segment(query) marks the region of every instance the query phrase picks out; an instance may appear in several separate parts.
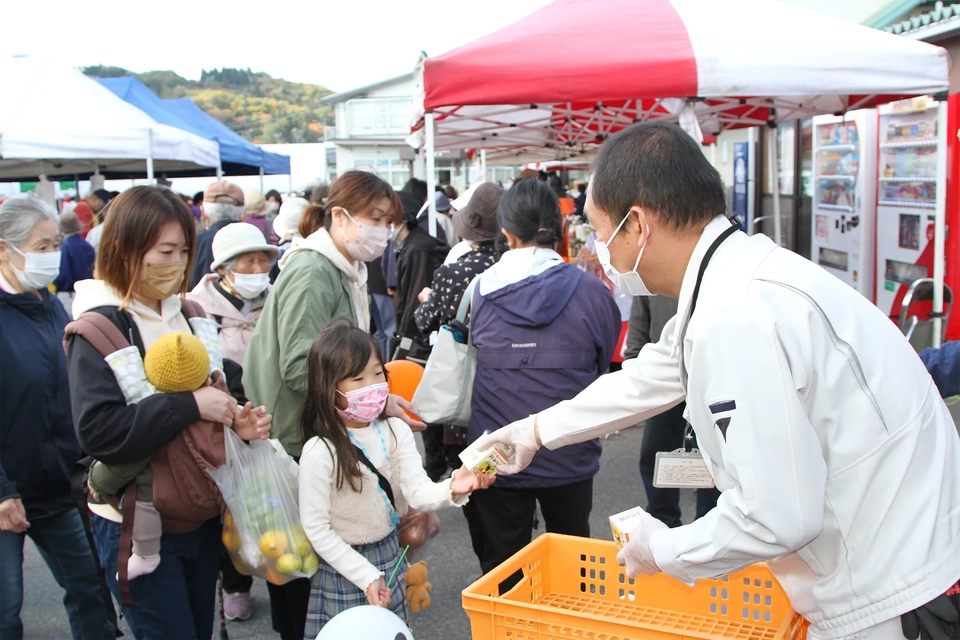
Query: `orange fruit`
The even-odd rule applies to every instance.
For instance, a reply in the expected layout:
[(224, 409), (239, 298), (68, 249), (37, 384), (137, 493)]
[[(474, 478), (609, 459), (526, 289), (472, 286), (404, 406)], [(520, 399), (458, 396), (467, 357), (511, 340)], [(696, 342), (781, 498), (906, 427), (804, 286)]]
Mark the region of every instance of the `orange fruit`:
[(283, 574), (292, 574), (300, 570), (301, 564), (301, 559), (296, 553), (286, 553), (278, 558), (276, 564), (277, 571)]
[(226, 510), (224, 514), (224, 529), (236, 530), (236, 525), (232, 515), (230, 511)]
[(242, 542), (239, 535), (236, 531), (225, 528), (222, 535), (222, 542), (227, 550), (235, 552), (241, 548)]
[(283, 532), (273, 530), (264, 533), (260, 540), (259, 547), (264, 556), (271, 559), (276, 559), (285, 553), (288, 547), (288, 542), (286, 537)]
[(279, 586), (284, 584), (289, 581), (289, 578), (282, 575), (275, 569), (272, 567), (268, 567), (265, 574), (265, 579), (269, 582), (275, 585)]

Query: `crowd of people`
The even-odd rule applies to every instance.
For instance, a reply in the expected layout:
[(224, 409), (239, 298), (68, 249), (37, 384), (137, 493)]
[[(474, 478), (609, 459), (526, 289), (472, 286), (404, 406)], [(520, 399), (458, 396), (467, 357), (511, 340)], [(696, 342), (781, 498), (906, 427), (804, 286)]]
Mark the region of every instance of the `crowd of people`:
[[(409, 510), (463, 509), (480, 572), (489, 572), (531, 541), (538, 508), (547, 531), (587, 537), (603, 434), (647, 420), (638, 462), (653, 524), (622, 555), (630, 575), (663, 571), (682, 579), (713, 576), (755, 561), (774, 560), (795, 606), (815, 622), (813, 632), (868, 629), (934, 601), (960, 574), (949, 548), (960, 544), (958, 517), (947, 499), (921, 512), (907, 508), (893, 487), (905, 476), (920, 489), (938, 472), (937, 495), (957, 484), (957, 450), (930, 389), (936, 381), (944, 396), (960, 392), (960, 351), (955, 343), (923, 354), (930, 376), (899, 389), (903, 407), (891, 408), (894, 392), (877, 399), (869, 390), (897, 373), (848, 334), (858, 322), (893, 344), (897, 367), (921, 376), (921, 361), (855, 299), (801, 264), (767, 266), (770, 280), (803, 273), (789, 301), (794, 315), (810, 296), (848, 333), (808, 348), (771, 320), (766, 300), (752, 300), (751, 338), (761, 339), (775, 367), (754, 353), (749, 376), (721, 334), (691, 352), (702, 336), (736, 329), (717, 278), (707, 278), (698, 322), (690, 322), (707, 260), (747, 281), (721, 242), (741, 243), (742, 258), (780, 254), (728, 226), (720, 179), (681, 130), (665, 125), (638, 125), (605, 144), (591, 188), (580, 189), (576, 207), (595, 227), (594, 260), (610, 280), (603, 281), (556, 252), (565, 237), (557, 185), (523, 173), (508, 189), (484, 181), (460, 194), (450, 187), (428, 194), (426, 183), (413, 178), (398, 192), (375, 174), (353, 170), (301, 197), (248, 191), (221, 180), (189, 199), (161, 186), (137, 186), (115, 195), (98, 189), (65, 214), (29, 196), (0, 204), (0, 318), (3, 368), (0, 374), (0, 638), (22, 638), (23, 543), (30, 535), (62, 589), (74, 638), (113, 637), (113, 595), (136, 638), (209, 638), (214, 630), (216, 581), (222, 576), (224, 614), (233, 621), (250, 618), (252, 578), (237, 571), (222, 543), (220, 515), (188, 518), (142, 490), (141, 475), (196, 425), (224, 425), (246, 440), (273, 438), (300, 466), (300, 516), (321, 566), (312, 578), (268, 586), (273, 627), (282, 639), (315, 638), (326, 622), (346, 608), (364, 604), (386, 607), (408, 620), (402, 579), (389, 586), (383, 577), (403, 560), (396, 530)], [(859, 415), (872, 406), (877, 418), (849, 443), (864, 453), (889, 447), (901, 424), (923, 414), (908, 448), (930, 453), (925, 472), (891, 454), (870, 467), (886, 476), (894, 501), (925, 541), (925, 550), (879, 564), (912, 595), (898, 604), (891, 595), (870, 595), (863, 617), (848, 603), (875, 573), (836, 555), (842, 544), (873, 546), (842, 510), (861, 494), (825, 507), (832, 479), (859, 454), (841, 447), (820, 386), (849, 382)], [(478, 354), (469, 427), (421, 423), (412, 404), (390, 392), (386, 364), (393, 360), (429, 361), (436, 332), (454, 320), (467, 294), (469, 334)], [(659, 488), (654, 476), (656, 453), (683, 448), (690, 422), (717, 485), (699, 489), (696, 525), (681, 526), (678, 489)], [(185, 390), (143, 392), (149, 350), (174, 333), (198, 337), (206, 350), (211, 368)], [(517, 452), (511, 468), (493, 480), (462, 469), (458, 453), (476, 441), (510, 443)], [(621, 316), (609, 282), (635, 297), (621, 372), (608, 375), (621, 335)], [(124, 481), (120, 490), (78, 480), (93, 461)], [(679, 184), (650, 184), (662, 174), (651, 162), (674, 166)], [(769, 481), (759, 455), (776, 460), (786, 480)], [(794, 401), (778, 401), (788, 369), (804, 379), (784, 382)], [(432, 197), (441, 216), (431, 235), (427, 203)], [(742, 382), (767, 391), (753, 406)], [(820, 366), (834, 377), (822, 381), (806, 366)], [(787, 436), (762, 431), (771, 418)], [(793, 489), (788, 500), (769, 489)], [(898, 528), (901, 543), (917, 544)]]

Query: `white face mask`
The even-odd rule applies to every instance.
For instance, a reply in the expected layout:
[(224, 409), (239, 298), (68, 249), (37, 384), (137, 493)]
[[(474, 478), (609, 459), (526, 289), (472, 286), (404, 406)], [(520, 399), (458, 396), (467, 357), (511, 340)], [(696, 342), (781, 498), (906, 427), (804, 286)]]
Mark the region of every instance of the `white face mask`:
[(233, 290), (243, 298), (250, 300), (257, 298), (269, 285), (269, 273), (251, 274), (245, 274), (233, 273), (234, 280), (230, 285)]
[(281, 204), (271, 201), (266, 204), (268, 204), (268, 208), (271, 212), (275, 212), (279, 211), (280, 205)]
[(11, 264), (15, 275), (26, 291), (33, 291), (45, 288), (49, 285), (58, 277), (60, 271), (61, 251), (38, 253), (24, 253), (8, 242), (8, 246), (14, 251), (24, 257), (24, 267), (22, 271)]
[(352, 259), (363, 262), (371, 262), (382, 255), (392, 232), (393, 225), (389, 228), (379, 227), (357, 223), (347, 211), (343, 208), (344, 215), (358, 227), (356, 239), (352, 241), (347, 238), (341, 227), (341, 232), (344, 236), (346, 248)]
[(640, 249), (633, 269), (627, 273), (621, 273), (612, 266), (610, 259), (609, 245), (630, 216), (629, 212), (624, 218), (606, 242), (596, 241), (595, 245), (597, 257), (607, 276), (619, 290), (633, 296), (656, 296), (649, 290), (636, 270), (638, 266), (649, 237), (649, 224), (647, 226), (644, 244)]

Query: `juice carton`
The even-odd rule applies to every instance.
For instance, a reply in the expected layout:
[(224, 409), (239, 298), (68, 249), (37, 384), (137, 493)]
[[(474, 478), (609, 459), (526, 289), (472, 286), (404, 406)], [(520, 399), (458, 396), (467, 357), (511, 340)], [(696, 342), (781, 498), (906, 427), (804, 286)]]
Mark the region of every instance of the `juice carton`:
[(513, 454), (511, 447), (495, 446), (484, 449), (477, 449), (474, 443), (458, 455), (468, 470), (477, 475), (494, 476), (500, 468), (508, 463)]
[(641, 507), (636, 507), (611, 516), (609, 519), (615, 543), (621, 549), (628, 543), (640, 524), (644, 511)]

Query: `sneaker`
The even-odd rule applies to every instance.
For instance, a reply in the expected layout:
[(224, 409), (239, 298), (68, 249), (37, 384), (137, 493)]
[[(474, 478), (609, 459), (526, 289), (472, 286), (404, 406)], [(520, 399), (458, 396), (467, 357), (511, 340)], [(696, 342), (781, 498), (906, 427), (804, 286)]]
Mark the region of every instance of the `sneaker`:
[(224, 594), (223, 599), (224, 614), (227, 620), (234, 621), (244, 621), (250, 618), (251, 614), (251, 597), (249, 592), (237, 592), (239, 593)]

